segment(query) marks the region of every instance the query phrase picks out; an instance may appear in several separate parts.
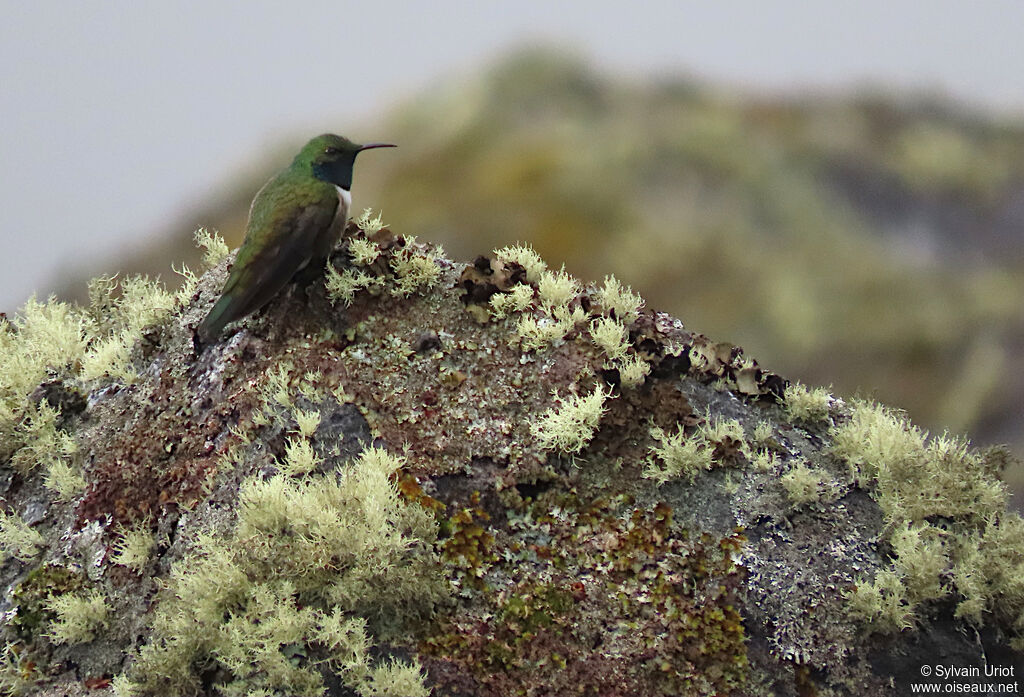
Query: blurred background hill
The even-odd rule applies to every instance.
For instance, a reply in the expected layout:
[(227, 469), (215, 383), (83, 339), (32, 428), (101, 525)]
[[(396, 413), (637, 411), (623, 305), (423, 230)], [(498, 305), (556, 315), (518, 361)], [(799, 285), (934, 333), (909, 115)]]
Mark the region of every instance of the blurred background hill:
[[(974, 112), (943, 98), (886, 94), (792, 98), (752, 96), (679, 77), (625, 82), (593, 68), (581, 57), (542, 47), (516, 51), (475, 75), (452, 80), (399, 106), (372, 127), (379, 136), (400, 144), (398, 150), (364, 156), (356, 170), (354, 203), (377, 201), (394, 230), (443, 244), (464, 260), (517, 240), (530, 243), (548, 260), (592, 281), (612, 273), (641, 292), (652, 307), (676, 314), (691, 328), (740, 345), (766, 367), (810, 384), (832, 384), (837, 395), (867, 395), (906, 409), (917, 422), (934, 432), (969, 433), (977, 444), (1006, 443), (1024, 453), (1024, 311), (1024, 121)], [(221, 231), (233, 247), (241, 241), (248, 204), (255, 190), (312, 134), (297, 134), (270, 149), (262, 166), (235, 177), (229, 193), (184, 217)], [(197, 264), (188, 225), (178, 220), (153, 248), (123, 260), (119, 269), (165, 276), (171, 259)], [(66, 296), (80, 294), (87, 272), (61, 289)], [(1019, 487), (1022, 472), (1009, 474)]]
[(310, 135), (331, 130), (359, 139), (397, 141), (401, 148), (364, 155), (355, 171), (355, 206), (374, 206), (398, 230), (439, 242), (463, 259), (518, 240), (530, 242), (552, 263), (593, 281), (613, 272), (692, 328), (740, 345), (769, 368), (810, 383), (833, 384), (837, 394), (867, 394), (903, 408), (930, 430), (969, 433), (978, 444), (1007, 442), (1024, 454), (1024, 315), (1020, 303), (1024, 281), (1024, 52), (1019, 51), (1024, 4), (1011, 0), (972, 4), (934, 0), (923, 14), (918, 3), (888, 0), (811, 4), (790, 0), (759, 4), (651, 2), (627, 9), (611, 0), (570, 3), (443, 0), (427, 3), (309, 0), (289, 5), (256, 0), (242, 7), (224, 0), (172, 3), (16, 3), (0, 1), (0, 311), (12, 314), (32, 293), (80, 296), (90, 275), (138, 271), (175, 281), (171, 263), (197, 264), (190, 233), (199, 225), (219, 229), (237, 245), (253, 193)]

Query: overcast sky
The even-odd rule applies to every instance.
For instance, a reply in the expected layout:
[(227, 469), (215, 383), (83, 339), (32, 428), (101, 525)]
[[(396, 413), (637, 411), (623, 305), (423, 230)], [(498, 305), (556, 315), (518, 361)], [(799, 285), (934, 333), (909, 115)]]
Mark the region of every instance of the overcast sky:
[(541, 40), (579, 51), (610, 72), (633, 76), (682, 72), (759, 91), (823, 88), (833, 92), (865, 85), (943, 92), (961, 100), (1018, 117), (1024, 116), (1024, 2), (880, 1), (796, 2), (557, 2), (412, 2), (222, 2), (20, 2), (0, 0), (0, 311), (14, 311), (33, 291), (46, 291), (60, 270), (139, 244), (247, 164), (260, 161), (260, 150), (285, 138), (331, 130), (362, 138), (384, 137), (372, 131), (372, 116), (450, 76), (466, 75), (522, 42)]

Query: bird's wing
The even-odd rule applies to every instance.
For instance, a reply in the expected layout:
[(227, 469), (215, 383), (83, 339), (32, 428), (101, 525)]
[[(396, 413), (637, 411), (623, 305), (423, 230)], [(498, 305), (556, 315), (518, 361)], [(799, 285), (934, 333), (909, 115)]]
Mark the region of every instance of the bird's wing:
[(225, 325), (259, 309), (275, 296), (310, 259), (318, 236), (332, 223), (338, 203), (337, 195), (329, 188), (318, 188), (299, 194), (288, 191), (286, 187), (274, 187), (276, 181), (272, 181), (257, 195), (250, 212), (249, 231), (239, 251), (221, 297), (197, 331), (205, 342), (215, 338)]

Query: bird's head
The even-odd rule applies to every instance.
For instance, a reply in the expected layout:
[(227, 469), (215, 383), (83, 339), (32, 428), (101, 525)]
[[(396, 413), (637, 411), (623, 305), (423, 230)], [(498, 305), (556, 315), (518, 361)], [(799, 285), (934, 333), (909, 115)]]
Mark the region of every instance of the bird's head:
[(363, 150), (384, 147), (397, 147), (391, 144), (383, 143), (357, 144), (341, 136), (330, 134), (324, 134), (310, 140), (295, 158), (292, 167), (309, 167), (315, 177), (343, 188), (347, 190), (351, 188), (353, 167), (356, 155)]

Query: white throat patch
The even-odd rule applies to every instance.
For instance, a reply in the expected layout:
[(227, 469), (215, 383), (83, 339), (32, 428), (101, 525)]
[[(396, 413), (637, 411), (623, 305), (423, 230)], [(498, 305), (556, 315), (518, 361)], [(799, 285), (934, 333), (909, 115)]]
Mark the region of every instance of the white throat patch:
[(351, 202), (352, 200), (350, 191), (346, 190), (341, 187), (336, 185), (336, 188), (338, 192), (340, 202), (342, 203), (344, 207), (347, 213), (351, 208)]

